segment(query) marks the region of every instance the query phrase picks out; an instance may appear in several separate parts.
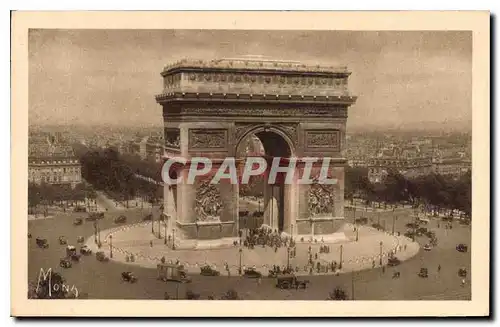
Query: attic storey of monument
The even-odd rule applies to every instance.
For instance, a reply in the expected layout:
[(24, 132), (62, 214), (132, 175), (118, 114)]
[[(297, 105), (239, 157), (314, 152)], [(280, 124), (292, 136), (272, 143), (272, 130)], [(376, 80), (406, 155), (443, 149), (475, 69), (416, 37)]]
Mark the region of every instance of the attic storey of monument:
[[(336, 180), (335, 184), (318, 186), (317, 180), (309, 185), (296, 182), (286, 183), (280, 178), (265, 187), (263, 206), (265, 226), (293, 235), (330, 234), (338, 230), (343, 222), (344, 180), (344, 167), (346, 163), (344, 151), (347, 111), (357, 98), (350, 94), (347, 86), (350, 73), (346, 67), (307, 66), (296, 62), (236, 58), (207, 61), (185, 60), (166, 67), (161, 73), (164, 81), (162, 93), (155, 97), (163, 109), (165, 132), (165, 160), (172, 158), (185, 158), (185, 164), (176, 166), (175, 175), (183, 180), (174, 188), (165, 186), (164, 202), (165, 214), (171, 219), (170, 228), (178, 230), (176, 238), (182, 246), (183, 240), (218, 239), (237, 236), (240, 228), (238, 224), (238, 184), (227, 183), (211, 184), (194, 177), (192, 185), (187, 182), (191, 160), (197, 157), (207, 158), (211, 163), (211, 168), (215, 173), (228, 157), (235, 159), (238, 145), (246, 137), (252, 134), (258, 137), (263, 145), (270, 168), (273, 157), (280, 157), (289, 163), (297, 158), (329, 158), (328, 177)], [(312, 171), (317, 170), (323, 164), (320, 160), (312, 165)], [(202, 207), (216, 203), (217, 211)], [(241, 178), (245, 170), (239, 169), (237, 178)], [(307, 168), (303, 165), (296, 165), (299, 171)], [(212, 201), (206, 201), (206, 196), (211, 196)], [(203, 212), (212, 212), (207, 217)]]

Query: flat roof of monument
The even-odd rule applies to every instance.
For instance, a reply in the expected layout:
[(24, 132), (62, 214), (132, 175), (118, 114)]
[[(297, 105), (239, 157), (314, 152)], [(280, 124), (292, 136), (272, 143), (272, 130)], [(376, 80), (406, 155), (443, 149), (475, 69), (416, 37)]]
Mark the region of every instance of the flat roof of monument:
[(350, 74), (346, 66), (335, 66), (313, 65), (303, 63), (299, 61), (283, 60), (272, 59), (259, 56), (246, 56), (239, 58), (225, 58), (209, 60), (189, 59), (183, 59), (173, 63), (165, 65), (164, 68), (163, 73), (170, 71), (181, 69), (219, 69), (242, 70), (269, 71), (298, 72), (323, 73), (333, 73)]

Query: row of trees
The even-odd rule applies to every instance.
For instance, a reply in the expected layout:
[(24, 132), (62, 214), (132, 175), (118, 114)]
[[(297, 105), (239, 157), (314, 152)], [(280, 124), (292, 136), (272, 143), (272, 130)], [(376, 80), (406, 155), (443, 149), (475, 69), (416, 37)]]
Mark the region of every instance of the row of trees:
[[(153, 174), (151, 170), (151, 163), (145, 162), (131, 161), (129, 157), (121, 156), (115, 149), (109, 148), (104, 150), (88, 151), (82, 151), (80, 154), (80, 160), (82, 167), (82, 176), (86, 181), (94, 186), (96, 190), (104, 191), (117, 201), (125, 202), (128, 208), (129, 201), (138, 197), (153, 204), (157, 202), (162, 197), (163, 189), (160, 185), (144, 179), (144, 177), (153, 179), (158, 181), (158, 177)], [(142, 167), (150, 167), (147, 170)]]
[(428, 175), (419, 176), (415, 178), (407, 178), (398, 172), (393, 170), (389, 171), (387, 175), (381, 183), (371, 183), (368, 178), (368, 172), (366, 168), (346, 168), (345, 189), (345, 197), (352, 201), (356, 197), (364, 199), (367, 204), (374, 201), (392, 204), (396, 203), (407, 202), (415, 206), (423, 206), (430, 210), (442, 211), (442, 209), (453, 210), (459, 210), (465, 213), (469, 218), (471, 213), (471, 170), (459, 178), (455, 178), (432, 173)]
[(81, 202), (85, 202), (85, 206), (95, 205), (96, 192), (89, 186), (87, 186), (82, 183), (78, 184), (73, 188), (67, 184), (55, 184), (55, 185), (44, 183), (40, 184), (28, 183), (28, 214), (36, 214), (38, 207), (43, 206), (45, 214), (48, 210), (48, 206), (55, 205), (60, 205), (65, 211), (68, 206), (74, 206)]

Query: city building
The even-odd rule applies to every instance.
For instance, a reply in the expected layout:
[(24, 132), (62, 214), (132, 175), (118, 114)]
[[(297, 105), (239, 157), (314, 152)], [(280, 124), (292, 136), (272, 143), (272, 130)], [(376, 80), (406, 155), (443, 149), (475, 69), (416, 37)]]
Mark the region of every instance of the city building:
[(82, 182), (81, 171), (81, 166), (73, 151), (72, 147), (60, 143), (56, 137), (49, 137), (43, 142), (30, 142), (28, 162), (28, 176), (29, 182), (37, 184), (45, 183), (50, 184), (65, 184), (73, 187)]

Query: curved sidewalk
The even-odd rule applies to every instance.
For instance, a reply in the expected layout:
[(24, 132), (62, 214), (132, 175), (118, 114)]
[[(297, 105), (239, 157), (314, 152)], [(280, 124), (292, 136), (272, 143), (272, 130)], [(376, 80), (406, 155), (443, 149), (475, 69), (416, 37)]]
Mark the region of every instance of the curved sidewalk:
[[(310, 268), (307, 264), (309, 257), (308, 251), (310, 246), (313, 256), (315, 269), (318, 262), (322, 265), (331, 264), (334, 260), (339, 264), (342, 256), (342, 268), (338, 273), (356, 271), (380, 267), (380, 261), (382, 257), (382, 265), (386, 265), (388, 256), (393, 251), (400, 260), (406, 260), (417, 254), (419, 250), (419, 244), (403, 236), (395, 236), (362, 225), (359, 230), (359, 241), (355, 241), (350, 234), (351, 240), (341, 243), (296, 243), (297, 253), (296, 258), (287, 259), (287, 250), (284, 246), (276, 251), (268, 247), (257, 246), (251, 250), (243, 247), (240, 255), (239, 246), (205, 250), (173, 250), (165, 245), (163, 240), (151, 235), (151, 222), (143, 222), (131, 225), (118, 226), (101, 232), (102, 251), (110, 255), (109, 238), (112, 234), (113, 252), (113, 260), (128, 264), (138, 265), (154, 269), (164, 255), (167, 262), (176, 262), (177, 260), (191, 272), (198, 272), (200, 267), (206, 265), (212, 266), (223, 274), (228, 274), (223, 268), (227, 262), (231, 275), (237, 274), (240, 267), (240, 259), (242, 269), (249, 267), (254, 267), (259, 271), (266, 275), (273, 265), (286, 266), (289, 262), (292, 267), (298, 267), (298, 275), (309, 275)], [(95, 251), (97, 247), (92, 236), (85, 243)], [(331, 248), (329, 253), (319, 253), (320, 245), (327, 245)], [(126, 262), (126, 256), (133, 254), (135, 258), (135, 262)], [(352, 225), (346, 224), (343, 230), (352, 231)], [(319, 273), (314, 269), (314, 275), (325, 274), (325, 271)], [(382, 246), (382, 256), (379, 254)], [(319, 258), (314, 258), (317, 253)], [(153, 241), (153, 247), (149, 244)], [(327, 274), (333, 274), (330, 270)]]

